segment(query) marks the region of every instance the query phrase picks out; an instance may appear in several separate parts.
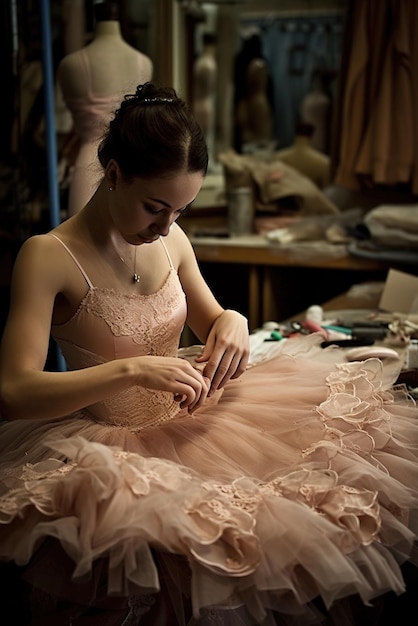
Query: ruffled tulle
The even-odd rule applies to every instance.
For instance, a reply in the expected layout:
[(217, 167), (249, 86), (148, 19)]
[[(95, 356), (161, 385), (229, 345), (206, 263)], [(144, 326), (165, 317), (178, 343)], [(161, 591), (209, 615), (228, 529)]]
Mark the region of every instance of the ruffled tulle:
[[(209, 620), (207, 611), (220, 611), (226, 624), (266, 624), (271, 610), (291, 616), (302, 614), (317, 597), (329, 608), (340, 599), (356, 594), (366, 603), (389, 590), (401, 595), (405, 588), (400, 566), (409, 557), (417, 534), (413, 514), (418, 507), (418, 426), (416, 405), (404, 387), (392, 387), (395, 371), (387, 372), (379, 359), (350, 363), (343, 362), (340, 352), (310, 358), (316, 340), (309, 339), (305, 344), (283, 347), (272, 357), (250, 367), (244, 376), (231, 382), (192, 417), (182, 410), (165, 423), (133, 431), (118, 424), (100, 423), (84, 412), (49, 424), (39, 421), (17, 422), (1, 425), (0, 557), (26, 566), (51, 538), (63, 548), (73, 565), (70, 574), (74, 580), (87, 581), (104, 558), (109, 596), (144, 597), (161, 589), (161, 562), (155, 557), (183, 559), (181, 570), (190, 583), (171, 581), (172, 587), (189, 585), (194, 619)], [(51, 588), (41, 561), (31, 576), (40, 588)], [(25, 457), (25, 466), (16, 460)]]

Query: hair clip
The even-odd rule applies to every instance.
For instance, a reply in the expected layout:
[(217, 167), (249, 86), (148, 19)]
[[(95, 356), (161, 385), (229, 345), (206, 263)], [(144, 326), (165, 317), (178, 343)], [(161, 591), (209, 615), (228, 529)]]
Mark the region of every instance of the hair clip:
[(174, 100), (173, 98), (163, 97), (155, 97), (151, 98), (145, 98), (144, 97), (143, 102), (148, 103), (160, 103), (167, 102), (171, 103), (175, 101)]

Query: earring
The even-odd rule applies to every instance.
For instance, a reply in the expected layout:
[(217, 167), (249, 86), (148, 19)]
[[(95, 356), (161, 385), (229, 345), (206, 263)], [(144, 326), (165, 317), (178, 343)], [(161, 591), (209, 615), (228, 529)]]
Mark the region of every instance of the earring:
[(113, 189), (113, 186), (110, 186), (109, 189), (109, 191), (113, 191), (114, 187)]

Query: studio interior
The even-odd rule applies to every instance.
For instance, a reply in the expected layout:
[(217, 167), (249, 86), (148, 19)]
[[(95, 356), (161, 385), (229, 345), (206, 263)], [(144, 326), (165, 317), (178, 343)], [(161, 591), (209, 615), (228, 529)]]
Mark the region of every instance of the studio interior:
[[(411, 3), (367, 2), (360, 0), (215, 0), (209, 3), (198, 0), (120, 0), (112, 17), (120, 40), (141, 56), (148, 69), (143, 76), (161, 84), (174, 86), (192, 107), (205, 133), (209, 151), (209, 168), (203, 187), (188, 213), (179, 220), (193, 243), (202, 272), (223, 306), (236, 308), (249, 318), (251, 332), (270, 321), (279, 322), (303, 316), (312, 304), (337, 309), (377, 309), (390, 269), (414, 276), (417, 272), (418, 126), (415, 113), (417, 45), (412, 34), (417, 15)], [(42, 233), (74, 213), (93, 192), (98, 180), (94, 165), (97, 137), (72, 110), (71, 89), (66, 86), (66, 60), (94, 41), (101, 18), (94, 14), (98, 5), (112, 4), (91, 0), (51, 0), (47, 2), (2, 3), (1, 40), (4, 75), (3, 114), (1, 124), (1, 251), (2, 326), (6, 320), (11, 272), (17, 251), (28, 236)], [(114, 96), (111, 66), (101, 70), (107, 77), (99, 96)], [(193, 337), (185, 331), (184, 343), (192, 343)], [(120, 76), (113, 75), (120, 93)]]
[(418, 407), (418, 0), (2, 0), (1, 5), (2, 114), (0, 120), (0, 583), (5, 623), (23, 626), (213, 626), (415, 626), (418, 622)]

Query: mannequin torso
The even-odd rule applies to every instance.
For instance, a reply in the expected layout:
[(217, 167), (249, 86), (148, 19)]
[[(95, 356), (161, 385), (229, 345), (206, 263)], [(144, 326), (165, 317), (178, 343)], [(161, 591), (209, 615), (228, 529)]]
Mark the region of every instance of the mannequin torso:
[(97, 161), (97, 146), (107, 125), (124, 94), (134, 92), (137, 85), (151, 80), (153, 69), (152, 61), (148, 57), (125, 42), (121, 35), (119, 22), (115, 20), (107, 20), (97, 23), (93, 41), (86, 46), (64, 57), (59, 66), (57, 78), (60, 85), (65, 103), (73, 115), (74, 129), (80, 140), (80, 147), (71, 178), (68, 209), (69, 215), (73, 215), (85, 205), (97, 187), (99, 169), (96, 165)]
[(322, 153), (328, 154), (329, 149), (331, 108), (331, 99), (326, 90), (325, 83), (325, 79), (319, 76), (316, 81), (314, 87), (305, 97), (302, 101), (300, 113), (304, 123), (311, 124), (314, 128), (311, 138), (311, 146)]
[(194, 64), (193, 73), (194, 80), (193, 103), (193, 111), (200, 126), (204, 133), (208, 147), (210, 162), (213, 157), (215, 149), (215, 114), (216, 106), (215, 95), (216, 91), (217, 69), (215, 42), (214, 38), (210, 35), (206, 35), (201, 53), (197, 58)]
[(300, 122), (296, 129), (295, 138), (293, 143), (289, 148), (285, 148), (276, 154), (279, 159), (297, 170), (312, 181), (320, 190), (330, 184), (331, 168), (331, 160), (329, 156), (312, 147), (312, 137), (314, 130), (314, 126), (305, 122)]
[(321, 152), (326, 153), (328, 149), (329, 122), (330, 116), (330, 101), (326, 94), (318, 91), (310, 93), (306, 96), (302, 103), (301, 110), (301, 114), (305, 122), (313, 124), (315, 129), (312, 139), (312, 146)]
[(247, 89), (245, 97), (238, 102), (236, 110), (236, 121), (237, 125), (240, 129), (242, 144), (255, 144), (268, 146), (272, 139), (273, 135), (272, 109), (267, 94), (268, 70), (265, 61), (259, 57), (251, 61), (248, 66), (246, 80)]

